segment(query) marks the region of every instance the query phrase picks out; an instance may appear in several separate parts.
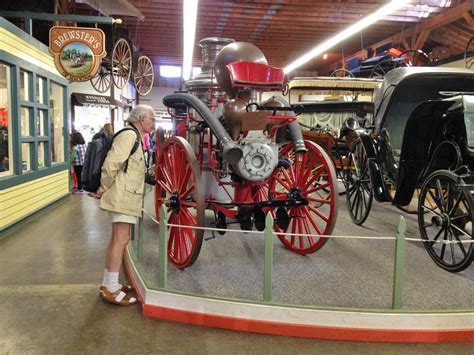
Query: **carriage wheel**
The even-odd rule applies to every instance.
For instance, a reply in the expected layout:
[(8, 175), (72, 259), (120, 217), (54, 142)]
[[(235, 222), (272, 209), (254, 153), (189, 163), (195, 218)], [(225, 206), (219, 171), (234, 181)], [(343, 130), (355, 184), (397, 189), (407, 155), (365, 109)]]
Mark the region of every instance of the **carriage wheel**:
[(348, 70), (341, 68), (337, 69), (335, 69), (330, 75), (330, 77), (355, 77), (355, 75), (351, 72)]
[(170, 137), (164, 144), (157, 159), (156, 170), (157, 183), (156, 188), (156, 202), (155, 206), (158, 219), (161, 206), (165, 203), (168, 213), (168, 223), (182, 225), (183, 227), (168, 226), (168, 257), (176, 267), (183, 269), (193, 264), (199, 255), (203, 238), (203, 230), (188, 228), (194, 226), (204, 226), (205, 211), (204, 206), (204, 197), (201, 190), (201, 176), (197, 160), (189, 143), (180, 137)]
[(406, 66), (397, 61), (390, 59), (381, 62), (374, 66), (370, 75), (370, 78), (379, 78), (383, 77), (389, 72), (393, 69)]
[(111, 70), (113, 78), (114, 83), (117, 88), (122, 89), (129, 81), (132, 69), (132, 54), (130, 46), (128, 42), (124, 38), (120, 38), (115, 44), (112, 53), (112, 66)]
[(97, 73), (90, 81), (93, 87), (96, 91), (100, 93), (104, 93), (109, 90), (111, 83), (112, 79), (110, 74), (104, 66), (100, 66), (98, 71)]
[(338, 183), (338, 195), (341, 196), (345, 195), (346, 194), (346, 190), (345, 173), (343, 168), (342, 167), (340, 168), (336, 168), (336, 175)]
[[(473, 239), (472, 225), (473, 221), (473, 202), (470, 191), (459, 190), (458, 185), (463, 182), (455, 173), (445, 170), (440, 170), (432, 173), (423, 184), (419, 199), (418, 220), (420, 233), (423, 240), (428, 241), (423, 243), (430, 256), (437, 265), (450, 272), (459, 272), (467, 268), (472, 262), (474, 255), (473, 243), (461, 243)], [(435, 209), (431, 207), (429, 200), (433, 200), (436, 205)], [(448, 241), (453, 243), (446, 244), (438, 241)], [(430, 213), (424, 213), (427, 209)]]
[(355, 141), (354, 145), (349, 154), (347, 167), (345, 172), (346, 194), (346, 201), (349, 213), (354, 223), (361, 226), (367, 218), (370, 211), (373, 199), (373, 192), (368, 167), (368, 160), (366, 152), (362, 143), (359, 139)]
[(146, 56), (143, 55), (138, 58), (137, 70), (134, 74), (134, 80), (135, 86), (138, 92), (142, 96), (146, 96), (150, 92), (153, 87), (154, 79), (154, 69), (153, 64), (150, 59)]
[(405, 60), (406, 66), (421, 66), (426, 65), (430, 63), (430, 59), (428, 54), (425, 52), (419, 49), (410, 49), (405, 51), (403, 51), (399, 56), (398, 54), (397, 58), (402, 58)]
[(294, 156), (293, 145), (289, 144), (282, 147), (280, 155), (292, 160), (293, 164), (287, 168), (281, 168), (273, 176), (270, 190), (273, 199), (288, 199), (302, 197), (308, 200), (308, 204), (285, 208), (289, 218), (289, 224), (283, 228), (275, 224), (276, 233), (311, 234), (316, 236), (297, 236), (277, 235), (285, 247), (298, 254), (307, 254), (315, 252), (325, 244), (328, 238), (319, 236), (331, 234), (336, 222), (338, 207), (338, 196), (335, 169), (330, 157), (319, 145), (309, 141), (304, 141), (308, 151), (302, 156)]
[(467, 44), (465, 49), (464, 56), (465, 65), (467, 69), (472, 69), (472, 68), (474, 65), (474, 36), (472, 37), (471, 37)]

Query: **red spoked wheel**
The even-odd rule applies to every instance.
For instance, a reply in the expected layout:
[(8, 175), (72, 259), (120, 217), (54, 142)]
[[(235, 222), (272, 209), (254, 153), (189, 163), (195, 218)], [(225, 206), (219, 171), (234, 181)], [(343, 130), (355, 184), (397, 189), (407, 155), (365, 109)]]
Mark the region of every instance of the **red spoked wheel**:
[(157, 180), (155, 205), (158, 221), (160, 208), (164, 204), (167, 208), (169, 224), (181, 225), (183, 227), (168, 226), (168, 255), (170, 260), (176, 267), (183, 269), (194, 264), (199, 254), (202, 243), (204, 231), (189, 227), (204, 226), (205, 211), (203, 194), (201, 190), (201, 176), (198, 163), (194, 153), (189, 143), (181, 137), (171, 137), (165, 141), (157, 160), (156, 167), (156, 176)]
[(280, 155), (292, 160), (293, 164), (287, 168), (281, 168), (274, 174), (270, 189), (272, 197), (278, 199), (288, 199), (301, 197), (308, 200), (308, 204), (285, 208), (289, 218), (287, 226), (283, 228), (275, 222), (275, 232), (280, 233), (303, 234), (310, 234), (314, 236), (297, 236), (277, 235), (286, 248), (298, 254), (308, 254), (317, 251), (326, 243), (328, 238), (316, 235), (327, 235), (331, 234), (337, 218), (338, 204), (337, 178), (334, 166), (330, 157), (319, 145), (309, 141), (304, 141), (308, 151), (302, 156), (296, 156), (293, 152), (293, 145), (289, 144), (282, 147)]

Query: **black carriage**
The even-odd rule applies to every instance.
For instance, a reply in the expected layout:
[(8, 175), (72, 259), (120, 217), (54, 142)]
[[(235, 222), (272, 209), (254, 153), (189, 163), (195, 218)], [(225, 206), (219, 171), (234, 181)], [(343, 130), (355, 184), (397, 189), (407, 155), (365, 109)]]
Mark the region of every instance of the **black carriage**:
[(112, 25), (104, 26), (100, 27), (104, 31), (106, 39), (106, 57), (103, 58), (102, 63), (96, 76), (90, 80), (95, 90), (101, 93), (108, 91), (112, 83), (119, 89), (124, 88), (130, 79), (132, 80), (139, 94), (143, 96), (147, 95), (151, 90), (153, 86), (154, 76), (154, 70), (152, 61), (142, 53), (142, 49), (134, 46), (130, 38), (127, 30)]
[(427, 66), (431, 65), (431, 60), (428, 54), (419, 49), (413, 49), (403, 50), (396, 48), (389, 48), (369, 58), (363, 60), (356, 56), (347, 60), (347, 68), (341, 68), (334, 70), (330, 76), (343, 77), (374, 78), (380, 78), (384, 76), (393, 69), (401, 67), (423, 66)]
[[(396, 68), (385, 76), (383, 83), (376, 91), (374, 97), (374, 115), (373, 126), (352, 129), (347, 127), (347, 138), (350, 149), (345, 177), (347, 193), (346, 198), (349, 212), (354, 223), (361, 225), (366, 219), (371, 208), (373, 198), (380, 202), (390, 202), (400, 207), (410, 203), (417, 190), (418, 194), (417, 213), (420, 233), (427, 251), (437, 265), (452, 273), (462, 271), (471, 264), (474, 254), (472, 243), (474, 176), (474, 71), (450, 68)], [(390, 188), (396, 190), (392, 198), (389, 193)]]

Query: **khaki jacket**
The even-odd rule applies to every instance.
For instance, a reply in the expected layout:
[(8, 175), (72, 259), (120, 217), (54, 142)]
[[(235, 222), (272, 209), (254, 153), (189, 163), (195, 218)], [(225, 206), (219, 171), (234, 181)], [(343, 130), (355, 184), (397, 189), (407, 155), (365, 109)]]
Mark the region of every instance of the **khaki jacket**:
[(136, 133), (132, 130), (128, 130), (119, 134), (114, 140), (102, 167), (101, 181), (101, 185), (98, 192), (102, 193), (100, 204), (100, 208), (106, 210), (134, 216), (141, 216), (142, 212), (144, 185), (146, 166), (142, 146), (142, 137), (140, 133), (140, 143), (138, 148), (135, 153), (130, 156), (127, 172), (124, 172), (124, 164), (130, 154), (136, 140)]

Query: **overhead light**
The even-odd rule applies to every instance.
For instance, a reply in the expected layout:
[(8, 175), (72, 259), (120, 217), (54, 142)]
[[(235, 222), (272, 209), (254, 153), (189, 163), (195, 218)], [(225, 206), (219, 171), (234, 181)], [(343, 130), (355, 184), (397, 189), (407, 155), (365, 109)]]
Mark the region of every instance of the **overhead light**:
[(430, 13), (432, 12), (432, 8), (430, 6), (424, 5), (426, 6), (423, 6), (421, 11), (419, 12), (418, 17), (421, 18), (425, 18), (429, 17)]
[(440, 3), (439, 7), (450, 7), (452, 2), (451, 0), (441, 0)]
[(183, 67), (183, 79), (188, 80), (191, 76), (194, 45), (195, 39), (195, 35), (197, 14), (198, 0), (183, 0)]
[(318, 55), (322, 54), (332, 47), (381, 19), (404, 6), (408, 4), (411, 0), (393, 0), (376, 11), (347, 28), (321, 44), (317, 46), (284, 68), (284, 73), (287, 74), (297, 68), (306, 63)]
[(328, 58), (328, 54), (326, 52), (323, 56), (323, 59), (327, 59)]

